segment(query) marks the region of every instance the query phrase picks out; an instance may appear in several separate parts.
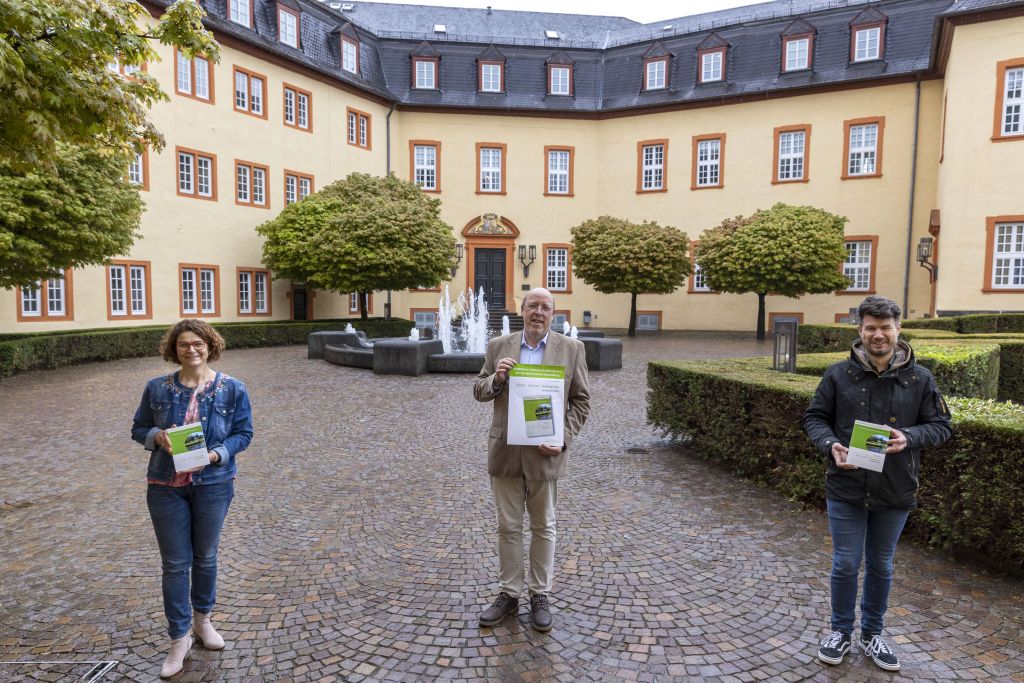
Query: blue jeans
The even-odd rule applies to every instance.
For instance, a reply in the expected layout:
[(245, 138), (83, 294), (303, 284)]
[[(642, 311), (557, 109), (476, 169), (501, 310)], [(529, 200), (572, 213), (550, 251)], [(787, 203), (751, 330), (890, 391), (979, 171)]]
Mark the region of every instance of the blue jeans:
[(849, 635), (853, 632), (860, 565), (863, 557), (866, 565), (861, 605), (861, 635), (868, 637), (881, 634), (892, 581), (893, 557), (898, 540), (909, 514), (909, 510), (869, 510), (864, 507), (830, 499), (826, 501), (833, 547), (833, 560), (831, 576), (831, 628)]
[(149, 484), (147, 492), (147, 502), (161, 555), (162, 567), (162, 585), (165, 615), (168, 621), (168, 633), (173, 640), (187, 634), (192, 622), (192, 610), (208, 614), (215, 604), (217, 564), (217, 551), (221, 530), (233, 496), (233, 479), (214, 484), (173, 487)]

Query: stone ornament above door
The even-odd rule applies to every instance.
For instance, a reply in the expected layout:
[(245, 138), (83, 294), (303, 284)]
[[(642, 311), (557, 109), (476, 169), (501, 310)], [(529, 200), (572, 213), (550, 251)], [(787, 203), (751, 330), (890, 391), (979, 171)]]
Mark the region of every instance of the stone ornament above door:
[(519, 230), (512, 221), (495, 213), (484, 213), (468, 222), (461, 232), (464, 237), (497, 237), (514, 238), (519, 235)]

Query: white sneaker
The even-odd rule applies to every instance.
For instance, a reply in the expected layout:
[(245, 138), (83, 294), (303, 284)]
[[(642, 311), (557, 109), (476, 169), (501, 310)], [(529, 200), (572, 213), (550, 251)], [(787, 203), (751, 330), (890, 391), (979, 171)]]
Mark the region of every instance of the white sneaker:
[(174, 676), (183, 670), (183, 661), (188, 655), (193, 643), (193, 638), (190, 633), (186, 633), (185, 635), (179, 638), (171, 640), (170, 650), (161, 668), (160, 677), (166, 679)]
[(206, 649), (213, 650), (222, 650), (225, 646), (225, 641), (215, 629), (212, 624), (210, 614), (206, 614), (195, 612), (194, 619), (193, 632)]

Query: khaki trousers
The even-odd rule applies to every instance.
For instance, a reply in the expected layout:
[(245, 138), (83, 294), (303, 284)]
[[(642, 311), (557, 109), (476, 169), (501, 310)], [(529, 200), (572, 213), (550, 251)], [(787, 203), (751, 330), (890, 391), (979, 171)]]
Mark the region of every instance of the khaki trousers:
[[(556, 522), (557, 480), (528, 480), (521, 478), (501, 478), (491, 476), (498, 522), (499, 590), (517, 598), (525, 598), (527, 587), (530, 594), (549, 594), (552, 589), (552, 583), (556, 535)], [(529, 555), (529, 586), (524, 585), (524, 510), (529, 513), (531, 537)]]

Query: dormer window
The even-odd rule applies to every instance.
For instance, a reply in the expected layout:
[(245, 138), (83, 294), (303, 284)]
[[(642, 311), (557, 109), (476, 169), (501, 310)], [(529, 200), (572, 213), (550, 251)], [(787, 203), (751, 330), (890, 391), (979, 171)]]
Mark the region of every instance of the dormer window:
[(667, 87), (668, 57), (662, 57), (646, 60), (645, 64), (644, 90), (652, 90), (663, 89)]
[(253, 28), (252, 20), (254, 15), (253, 6), (253, 0), (227, 0), (228, 4), (228, 17), (233, 22), (249, 28)]
[(559, 95), (568, 96), (573, 94), (572, 83), (572, 67), (568, 65), (560, 65), (550, 64), (548, 67), (548, 81), (549, 87), (548, 91), (550, 95)]
[(700, 83), (718, 82), (724, 79), (724, 66), (725, 48), (704, 52), (700, 56)]
[(300, 28), (301, 15), (298, 11), (280, 4), (278, 6), (278, 21), (279, 41), (284, 44), (297, 49), (301, 46), (299, 42), (301, 33)]
[(499, 62), (480, 62), (479, 67), (479, 90), (482, 92), (500, 93), (504, 91), (503, 83), (504, 83), (503, 63)]
[(434, 90), (438, 89), (438, 67), (439, 61), (437, 58), (419, 57), (413, 57), (413, 87), (416, 89), (423, 89)]
[(346, 71), (358, 75), (359, 71), (359, 43), (347, 37), (343, 36), (341, 38), (342, 68)]
[(783, 71), (787, 72), (803, 70), (810, 68), (810, 61), (812, 37), (808, 36), (787, 37), (783, 39)]
[(869, 7), (857, 14), (850, 23), (851, 34), (850, 61), (855, 63), (882, 59), (885, 47), (885, 28), (888, 20), (887, 16), (874, 7)]
[(700, 84), (724, 81), (727, 77), (727, 54), (729, 43), (717, 34), (712, 33), (703, 40), (697, 47), (698, 66), (697, 81)]

